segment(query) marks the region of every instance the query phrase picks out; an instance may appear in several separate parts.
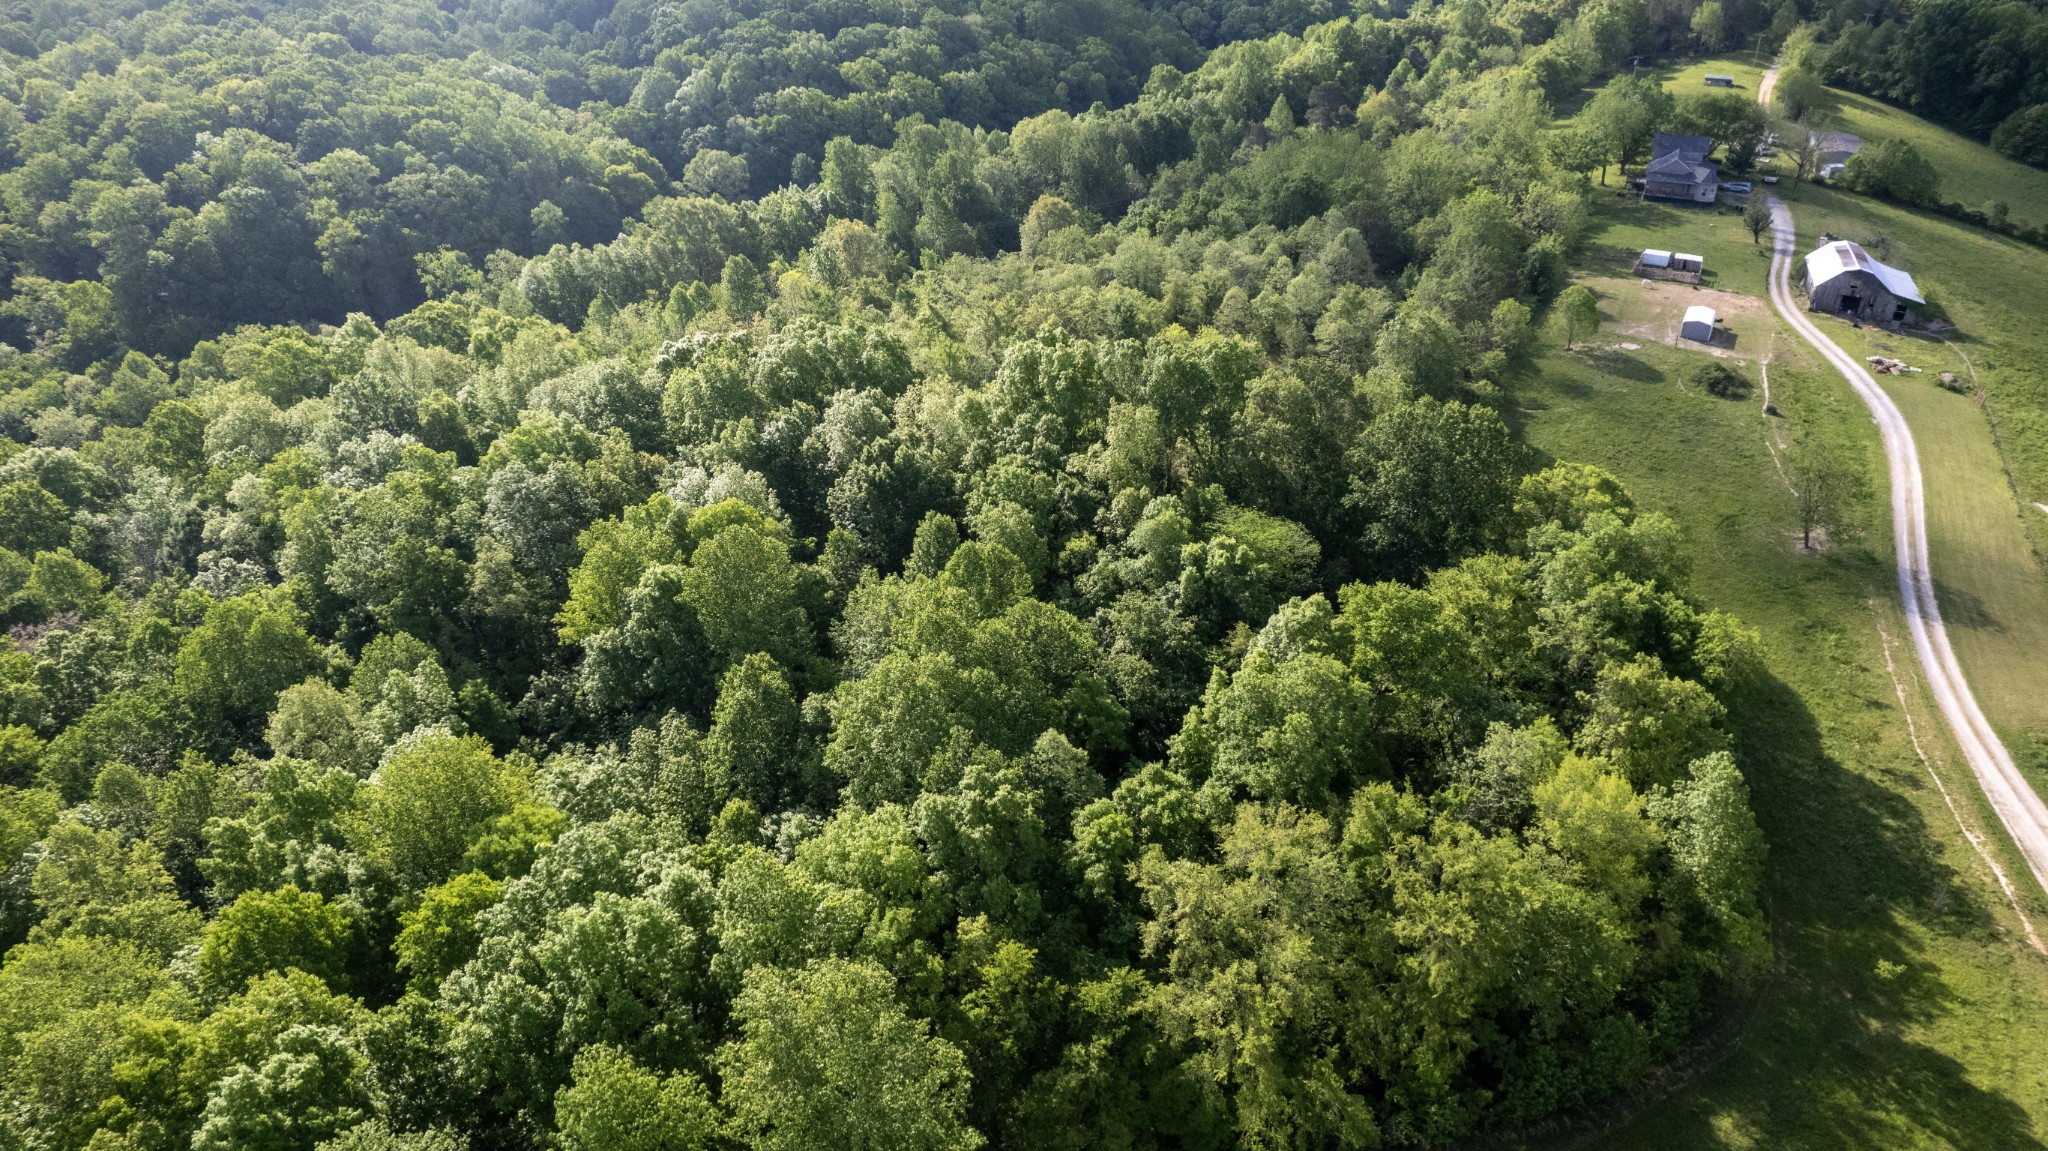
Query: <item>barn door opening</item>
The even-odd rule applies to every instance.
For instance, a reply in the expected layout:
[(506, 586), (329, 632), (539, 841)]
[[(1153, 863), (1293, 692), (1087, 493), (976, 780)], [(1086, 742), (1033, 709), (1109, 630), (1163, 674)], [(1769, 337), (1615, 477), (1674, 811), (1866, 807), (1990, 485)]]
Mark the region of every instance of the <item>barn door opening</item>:
[(1860, 311), (1862, 304), (1862, 299), (1860, 295), (1853, 294), (1843, 297), (1840, 311), (1844, 314), (1856, 314)]

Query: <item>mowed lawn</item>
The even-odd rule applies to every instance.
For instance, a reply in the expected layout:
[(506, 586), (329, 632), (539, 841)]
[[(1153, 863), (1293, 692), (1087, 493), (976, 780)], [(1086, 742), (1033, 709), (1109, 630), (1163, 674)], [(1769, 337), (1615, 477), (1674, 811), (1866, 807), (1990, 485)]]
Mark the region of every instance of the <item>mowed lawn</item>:
[(1770, 257), (1768, 232), (1761, 243), (1755, 242), (1741, 220), (1739, 209), (1725, 203), (1718, 206), (1677, 204), (1646, 200), (1622, 188), (1618, 176), (1610, 176), (1613, 186), (1603, 191), (1597, 184), (1597, 176), (1581, 261), (1589, 270), (1608, 275), (1628, 276), (1636, 256), (1646, 247), (1701, 255), (1705, 259), (1701, 287), (1743, 293), (1764, 300)]
[[(1753, 100), (1769, 60), (1761, 60), (1748, 51), (1739, 51), (1679, 65), (1671, 65), (1658, 69), (1656, 74), (1668, 90), (1678, 95), (1701, 91), (1736, 91)], [(1733, 89), (1708, 88), (1704, 81), (1707, 74), (1729, 75), (1735, 80)]]
[[(1816, 555), (1798, 550), (1792, 504), (1770, 447), (1797, 435), (1820, 436), (1877, 477), (1882, 465), (1875, 428), (1847, 385), (1799, 349), (1786, 348), (1769, 370), (1775, 418), (1763, 414), (1760, 394), (1741, 401), (1716, 399), (1677, 382), (1699, 352), (1633, 340), (1607, 330), (1571, 354), (1551, 347), (1536, 378), (1515, 389), (1516, 415), (1531, 443), (1551, 456), (1603, 465), (1625, 480), (1641, 505), (1673, 516), (1687, 533), (1695, 595), (1760, 629), (1773, 680), (1745, 705), (1741, 754), (1771, 851), (1766, 887), (1779, 961), (1745, 1009), (1726, 1021), (1719, 1042), (1680, 1066), (1667, 1093), (1594, 1118), (1597, 1132), (1550, 1144), (1610, 1148), (2037, 1148), (2048, 1128), (2048, 963), (2018, 942), (2018, 923), (1913, 748), (1901, 687), (1926, 750), (1966, 819), (1983, 829), (1990, 818), (1945, 738), (1920, 683), (1891, 590), (1890, 538), (1878, 500), (1865, 508), (1864, 529)], [(2048, 917), (2041, 898), (2028, 899), (2037, 921)]]

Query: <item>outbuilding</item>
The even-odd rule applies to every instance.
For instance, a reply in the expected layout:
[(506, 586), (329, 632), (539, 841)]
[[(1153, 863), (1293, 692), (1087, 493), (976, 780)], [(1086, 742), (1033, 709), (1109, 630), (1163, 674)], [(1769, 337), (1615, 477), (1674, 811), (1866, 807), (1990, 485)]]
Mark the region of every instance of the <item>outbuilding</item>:
[(1686, 310), (1680, 332), (1682, 338), (1703, 343), (1711, 343), (1714, 337), (1717, 317), (1714, 309), (1701, 305), (1693, 305)]
[(1699, 255), (1679, 252), (1672, 254), (1669, 267), (1674, 271), (1698, 273), (1703, 271), (1703, 257)]
[(1656, 269), (1665, 269), (1670, 267), (1672, 262), (1672, 253), (1666, 250), (1654, 249), (1647, 249), (1642, 251), (1639, 262), (1642, 267)]
[(1853, 241), (1831, 239), (1806, 256), (1803, 286), (1809, 300), (1809, 310), (1881, 323), (1906, 321), (1911, 314), (1911, 305), (1926, 303), (1916, 283), (1908, 273), (1879, 262)]
[(1717, 74), (1707, 74), (1704, 78), (1705, 85), (1710, 87), (1733, 88), (1735, 83), (1733, 75)]

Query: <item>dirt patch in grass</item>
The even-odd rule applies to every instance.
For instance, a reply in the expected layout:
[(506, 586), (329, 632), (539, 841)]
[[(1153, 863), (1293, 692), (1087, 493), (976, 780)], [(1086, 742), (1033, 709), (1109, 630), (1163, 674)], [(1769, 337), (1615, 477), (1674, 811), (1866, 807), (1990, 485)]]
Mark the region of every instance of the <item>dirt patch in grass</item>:
[[(1768, 354), (1777, 325), (1764, 300), (1745, 294), (1679, 284), (1622, 277), (1594, 277), (1583, 280), (1600, 298), (1603, 333), (1731, 358), (1748, 364)], [(1720, 321), (1711, 346), (1680, 338), (1679, 334), (1686, 309), (1700, 304), (1713, 309)]]

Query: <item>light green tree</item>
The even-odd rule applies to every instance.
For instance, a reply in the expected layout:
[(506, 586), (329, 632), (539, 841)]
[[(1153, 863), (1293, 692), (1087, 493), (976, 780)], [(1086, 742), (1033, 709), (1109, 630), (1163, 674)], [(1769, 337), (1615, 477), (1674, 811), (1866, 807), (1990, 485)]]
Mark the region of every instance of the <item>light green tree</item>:
[(795, 972), (760, 966), (748, 974), (745, 989), (734, 1004), (743, 1039), (723, 1057), (724, 1100), (738, 1134), (761, 1151), (805, 1151), (822, 1146), (890, 1148), (896, 1151), (972, 1151), (984, 1141), (962, 1118), (969, 1077), (964, 1059), (955, 1046), (930, 1034), (927, 1025), (906, 1015), (896, 1001), (893, 981), (879, 966), (863, 961), (829, 960)]
[(348, 912), (315, 894), (287, 885), (272, 892), (249, 892), (240, 897), (209, 924), (201, 943), (197, 966), (202, 992), (217, 1000), (241, 991), (251, 979), (268, 972), (296, 968), (339, 987), (345, 975), (346, 951), (353, 925)]
[(320, 665), (319, 649), (291, 617), (270, 607), (261, 596), (252, 593), (211, 606), (201, 624), (182, 642), (177, 655), (176, 682), (180, 692), (202, 713), (219, 721), (234, 722), (254, 720), (268, 713), (280, 692), (298, 682)]
[(531, 792), (531, 781), (524, 771), (495, 757), (481, 738), (431, 734), (399, 752), (379, 770), (374, 782), (365, 788), (357, 814), (348, 827), (349, 840), (362, 854), (386, 867), (407, 890), (419, 891), (458, 872), (469, 850), (500, 818), (512, 812)]
[(445, 977), (473, 957), (483, 937), (476, 921), (479, 913), (497, 903), (502, 888), (498, 881), (480, 872), (468, 872), (425, 890), (417, 907), (400, 915), (400, 930), (392, 946), (398, 967), (408, 972), (412, 989), (431, 996)]
[(1553, 305), (1553, 313), (1565, 339), (1567, 351), (1572, 349), (1580, 339), (1597, 332), (1600, 320), (1595, 293), (1585, 285), (1574, 284), (1561, 293)]
[(573, 1066), (573, 1082), (558, 1091), (555, 1101), (557, 1136), (564, 1151), (705, 1151), (719, 1145), (720, 1117), (703, 1083), (687, 1070), (664, 1076), (642, 1067), (627, 1054), (610, 1046), (594, 1045), (579, 1051)]

